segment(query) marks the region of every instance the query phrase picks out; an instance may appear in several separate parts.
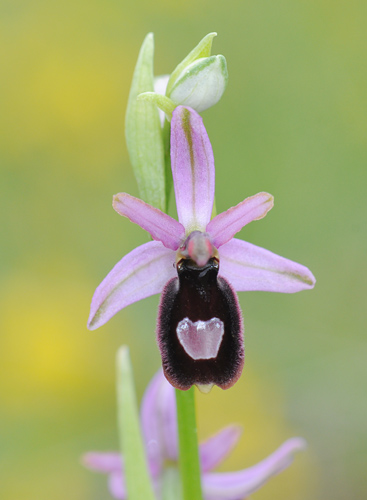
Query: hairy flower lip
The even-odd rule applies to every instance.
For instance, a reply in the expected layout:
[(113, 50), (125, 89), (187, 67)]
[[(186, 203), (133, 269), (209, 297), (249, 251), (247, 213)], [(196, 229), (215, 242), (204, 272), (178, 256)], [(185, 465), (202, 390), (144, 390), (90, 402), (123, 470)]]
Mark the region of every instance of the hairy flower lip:
[[(221, 464), (237, 444), (242, 434), (242, 427), (237, 425), (229, 425), (199, 444), (199, 452), (203, 493), (205, 500), (213, 499), (222, 500), (236, 500), (247, 497), (262, 486), (269, 479), (282, 471), (292, 463), (295, 453), (305, 449), (306, 443), (302, 438), (296, 437), (288, 439), (277, 450), (260, 462), (249, 468), (233, 472), (212, 472), (216, 467)], [(178, 455), (177, 423), (175, 395), (173, 387), (168, 383), (160, 370), (152, 379), (143, 396), (140, 413), (141, 424), (144, 440), (147, 460), (153, 484), (156, 491), (160, 491), (164, 468), (168, 462), (172, 466), (177, 465)], [(87, 468), (109, 475), (109, 490), (115, 499), (126, 500), (127, 496), (123, 474), (123, 457), (118, 453), (109, 453), (91, 452), (84, 455), (82, 462)]]
[[(225, 279), (218, 276), (218, 262), (214, 259), (210, 259), (206, 266), (200, 267), (191, 261), (183, 260), (177, 277), (170, 280), (165, 287), (161, 296), (157, 325), (157, 341), (161, 354), (164, 373), (167, 379), (175, 387), (181, 390), (187, 390), (194, 384), (201, 390), (208, 393), (208, 388), (216, 385), (224, 389), (231, 387), (241, 375), (244, 363), (243, 323), (241, 311), (236, 293)], [(213, 329), (210, 338), (202, 339), (206, 335), (207, 327), (214, 319), (220, 322), (223, 330), (220, 341), (216, 346), (215, 356), (208, 356), (202, 355), (215, 339), (217, 335)], [(204, 326), (204, 330), (197, 330), (189, 335), (182, 336), (180, 325), (187, 322)], [(203, 347), (203, 341), (208, 345)]]

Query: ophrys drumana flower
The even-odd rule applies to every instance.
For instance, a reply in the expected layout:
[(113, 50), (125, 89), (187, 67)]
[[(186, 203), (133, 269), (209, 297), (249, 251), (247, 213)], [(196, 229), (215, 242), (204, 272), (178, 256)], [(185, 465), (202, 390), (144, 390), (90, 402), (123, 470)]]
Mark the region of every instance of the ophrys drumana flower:
[[(212, 472), (216, 467), (221, 464), (240, 439), (241, 433), (241, 426), (231, 425), (226, 427), (199, 445), (199, 453), (201, 469), (201, 478), (204, 500), (242, 500), (258, 489), (273, 476), (279, 473), (291, 464), (295, 453), (305, 448), (305, 441), (301, 438), (296, 437), (287, 440), (273, 453), (257, 464), (249, 468), (233, 472)], [(152, 380), (145, 393), (142, 402), (140, 415), (141, 427), (144, 438), (147, 462), (154, 489), (157, 499), (162, 497), (166, 473), (168, 468), (176, 472), (177, 481), (179, 481), (178, 470), (178, 448), (176, 406), (174, 389), (165, 379), (160, 370)], [(85, 455), (82, 460), (87, 467), (100, 472), (108, 474), (110, 492), (114, 498), (122, 500), (128, 499), (124, 477), (124, 461), (122, 456), (116, 452), (105, 453), (93, 452)], [(177, 483), (177, 492), (181, 486)]]
[(141, 245), (123, 258), (112, 270), (95, 291), (88, 325), (91, 330), (99, 327), (125, 306), (156, 293), (162, 293), (157, 328), (157, 338), (162, 357), (164, 373), (171, 384), (180, 389), (187, 389), (195, 384), (205, 391), (215, 384), (225, 389), (233, 385), (240, 375), (243, 367), (244, 357), (242, 318), (235, 291), (248, 291), (257, 290), (290, 293), (314, 287), (314, 276), (306, 267), (234, 237), (247, 223), (263, 218), (273, 205), (273, 197), (267, 193), (259, 193), (211, 219), (214, 199), (214, 160), (211, 145), (201, 118), (194, 110), (179, 105), (174, 111), (171, 126), (171, 162), (178, 217), (178, 221), (141, 200), (124, 193), (114, 196), (113, 205), (116, 211), (149, 232), (154, 241)]

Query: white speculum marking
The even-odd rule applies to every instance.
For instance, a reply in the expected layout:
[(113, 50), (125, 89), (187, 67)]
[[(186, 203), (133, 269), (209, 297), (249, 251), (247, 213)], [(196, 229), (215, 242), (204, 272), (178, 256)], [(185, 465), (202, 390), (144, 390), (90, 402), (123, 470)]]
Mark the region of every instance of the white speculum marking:
[(222, 321), (215, 317), (207, 321), (201, 321), (193, 322), (188, 318), (186, 317), (178, 323), (176, 331), (180, 343), (188, 355), (194, 360), (205, 359), (211, 359), (216, 358), (221, 344), (224, 333), (224, 325)]

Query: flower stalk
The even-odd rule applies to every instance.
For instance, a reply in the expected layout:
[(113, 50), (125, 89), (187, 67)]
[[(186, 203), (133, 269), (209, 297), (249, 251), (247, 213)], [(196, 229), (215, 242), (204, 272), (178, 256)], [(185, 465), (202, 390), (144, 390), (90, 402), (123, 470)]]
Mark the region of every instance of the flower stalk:
[(194, 386), (186, 391), (176, 390), (177, 419), (178, 427), (179, 455), (179, 464), (183, 495), (183, 500), (202, 500), (201, 476), (198, 447), (197, 431), (195, 409), (195, 399)]

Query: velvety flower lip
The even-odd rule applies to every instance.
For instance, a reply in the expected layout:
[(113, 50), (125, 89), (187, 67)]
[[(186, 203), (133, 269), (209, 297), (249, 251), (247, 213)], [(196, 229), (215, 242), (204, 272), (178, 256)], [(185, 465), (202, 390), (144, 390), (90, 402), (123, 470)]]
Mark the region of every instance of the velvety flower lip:
[[(239, 440), (241, 435), (241, 428), (236, 425), (229, 425), (199, 445), (199, 455), (200, 459), (203, 494), (205, 500), (242, 500), (258, 489), (269, 479), (280, 472), (291, 464), (295, 453), (305, 448), (305, 441), (301, 438), (292, 438), (283, 443), (277, 450), (256, 465), (243, 470), (232, 472), (212, 472), (226, 457), (232, 450)], [(167, 461), (172, 464), (177, 463), (178, 457), (178, 446), (176, 408), (174, 388), (167, 382), (161, 369), (153, 378), (146, 391), (143, 398), (140, 415), (142, 431), (144, 439), (147, 460), (154, 488), (159, 499), (164, 466)], [(125, 500), (127, 496), (124, 479), (123, 458), (119, 453), (105, 453), (94, 452), (84, 455), (83, 460), (84, 465), (93, 470), (107, 474), (109, 478), (109, 489), (114, 498)]]
[[(252, 221), (262, 219), (273, 206), (273, 198), (269, 193), (262, 192), (250, 197), (233, 207), (211, 219), (214, 200), (215, 174), (213, 151), (201, 117), (191, 108), (179, 106), (173, 112), (171, 124), (171, 163), (178, 217), (178, 221), (159, 210), (136, 198), (125, 193), (116, 194), (113, 199), (113, 207), (120, 214), (148, 231), (154, 240), (133, 250), (118, 263), (97, 288), (92, 300), (88, 328), (95, 329), (102, 325), (121, 309), (134, 302), (163, 291), (157, 334), (166, 375), (177, 388), (185, 389), (195, 383), (209, 388), (214, 383), (223, 388), (229, 388), (239, 376), (243, 366), (243, 327), (237, 322), (241, 315), (235, 291), (248, 291), (253, 290), (292, 293), (313, 287), (316, 279), (306, 267), (259, 247), (235, 238), (235, 234)], [(207, 291), (207, 303), (212, 302), (213, 293), (217, 298), (209, 315), (209, 309), (200, 313), (183, 308), (180, 317), (171, 317), (171, 333), (162, 329), (162, 314), (166, 315), (167, 308), (162, 307), (170, 295), (187, 294), (186, 303), (190, 303), (190, 295), (202, 296), (200, 290), (204, 287)], [(217, 370), (214, 366), (215, 356), (203, 364), (200, 355), (208, 352), (205, 338), (210, 340), (214, 328), (224, 329), (223, 342), (217, 341), (212, 350), (222, 361), (222, 376), (216, 376)], [(195, 372), (201, 374), (198, 380), (183, 374), (175, 376), (176, 370), (167, 350), (179, 350), (183, 356), (181, 360), (175, 359), (177, 366), (185, 366), (189, 370), (185, 357), (187, 353), (194, 353)], [(171, 340), (181, 327), (180, 342), (173, 348)], [(224, 377), (224, 368), (229, 361), (233, 367)], [(227, 307), (233, 308), (231, 318), (226, 316)], [(230, 338), (237, 338), (236, 345), (226, 342)], [(222, 312), (222, 318), (216, 314), (215, 307)], [(203, 282), (194, 282), (200, 277), (206, 276)], [(234, 347), (238, 354), (233, 357)], [(194, 270), (198, 265), (199, 274)], [(181, 349), (187, 346), (186, 353)]]

